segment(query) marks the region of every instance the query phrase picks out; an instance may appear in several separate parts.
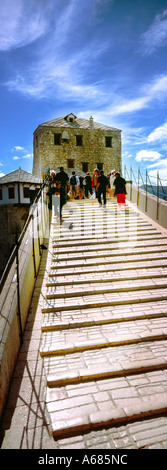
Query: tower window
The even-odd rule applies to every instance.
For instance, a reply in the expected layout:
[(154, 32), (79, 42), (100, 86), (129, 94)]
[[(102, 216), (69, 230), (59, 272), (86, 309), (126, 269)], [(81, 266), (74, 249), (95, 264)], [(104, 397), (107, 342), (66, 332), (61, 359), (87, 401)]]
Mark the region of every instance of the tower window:
[(106, 138), (106, 147), (111, 148), (112, 146), (112, 137), (110, 136), (106, 136), (105, 140)]
[(54, 134), (54, 144), (57, 145), (61, 145), (61, 134)]
[(76, 145), (78, 146), (82, 146), (82, 135), (76, 135)]
[(74, 168), (74, 160), (72, 159), (67, 159), (67, 168)]

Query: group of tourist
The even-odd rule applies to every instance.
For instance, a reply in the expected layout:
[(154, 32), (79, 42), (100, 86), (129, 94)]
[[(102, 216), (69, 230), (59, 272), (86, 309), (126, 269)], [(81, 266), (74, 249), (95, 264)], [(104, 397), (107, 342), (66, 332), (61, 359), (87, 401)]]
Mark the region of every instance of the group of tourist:
[(117, 198), (118, 204), (125, 204), (125, 198), (126, 190), (125, 186), (126, 182), (122, 177), (121, 179), (120, 173), (113, 170), (109, 173), (107, 177), (104, 174), (103, 170), (94, 169), (93, 177), (91, 177), (89, 171), (84, 178), (75, 174), (75, 171), (72, 172), (72, 175), (69, 180), (70, 192), (73, 198), (88, 198), (94, 195), (98, 200), (99, 204), (102, 204), (101, 200), (101, 196), (103, 196), (104, 205), (106, 205), (106, 193), (108, 193), (110, 197), (114, 197), (116, 194)]
[(61, 215), (62, 208), (65, 203), (67, 198), (71, 195), (73, 199), (79, 199), (93, 197), (97, 197), (100, 208), (102, 205), (102, 199), (104, 207), (106, 207), (106, 194), (108, 191), (109, 197), (117, 196), (117, 200), (118, 206), (125, 205), (126, 183), (125, 179), (121, 177), (120, 172), (113, 170), (105, 177), (103, 170), (95, 169), (92, 177), (91, 178), (89, 171), (84, 178), (76, 175), (75, 171), (72, 171), (71, 177), (69, 178), (63, 167), (60, 167), (60, 171), (55, 175), (51, 175), (52, 182), (56, 185), (56, 189), (60, 196), (60, 217)]

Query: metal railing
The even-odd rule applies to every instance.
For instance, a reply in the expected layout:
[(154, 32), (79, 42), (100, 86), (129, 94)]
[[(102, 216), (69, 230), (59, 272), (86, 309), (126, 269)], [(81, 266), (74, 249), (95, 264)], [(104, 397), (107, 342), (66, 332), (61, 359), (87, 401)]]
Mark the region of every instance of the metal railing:
[[(140, 190), (144, 190), (146, 194), (145, 205), (145, 212), (147, 212), (148, 195), (151, 194), (156, 197), (157, 205), (157, 212), (156, 217), (158, 221), (159, 212), (159, 208), (160, 200), (167, 201), (167, 180), (160, 178), (158, 169), (156, 175), (157, 176), (149, 174), (147, 168), (145, 172), (146, 173), (141, 172), (140, 167), (136, 172), (131, 166), (128, 170), (125, 164), (124, 169), (124, 176), (125, 180), (129, 180), (130, 186), (131, 184), (130, 193), (130, 199), (131, 201), (132, 193), (132, 188), (134, 184), (137, 188), (137, 206), (139, 203), (139, 198)], [(165, 192), (165, 188), (166, 186), (166, 190)]]
[(21, 342), (23, 338), (22, 319), (20, 303), (20, 291), (23, 284), (26, 273), (27, 267), (31, 259), (33, 264), (34, 278), (37, 276), (36, 257), (40, 257), (42, 252), (41, 245), (45, 232), (46, 220), (48, 216), (48, 199), (46, 195), (45, 189), (48, 184), (48, 176), (47, 176), (40, 188), (33, 202), (30, 207), (29, 214), (22, 231), (19, 237), (16, 232), (16, 241), (6, 265), (0, 280), (0, 345), (5, 341), (4, 338), (6, 326), (10, 324), (10, 318), (12, 312), (16, 310), (18, 319), (19, 334)]

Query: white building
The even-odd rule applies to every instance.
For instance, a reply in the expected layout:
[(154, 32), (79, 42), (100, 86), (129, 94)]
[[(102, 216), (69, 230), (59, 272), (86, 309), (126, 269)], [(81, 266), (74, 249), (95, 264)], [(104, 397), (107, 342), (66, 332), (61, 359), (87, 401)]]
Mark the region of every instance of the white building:
[(8, 174), (0, 178), (0, 205), (9, 204), (17, 204), (19, 205), (30, 204), (31, 200), (31, 197), (40, 186), (42, 180), (28, 172), (25, 171), (20, 168), (19, 169)]

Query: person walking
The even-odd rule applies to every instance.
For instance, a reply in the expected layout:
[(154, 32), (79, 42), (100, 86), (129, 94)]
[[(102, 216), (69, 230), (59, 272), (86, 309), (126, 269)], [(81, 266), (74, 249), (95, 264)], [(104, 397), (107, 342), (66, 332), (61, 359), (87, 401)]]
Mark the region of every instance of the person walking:
[(79, 189), (78, 193), (79, 195), (79, 199), (83, 199), (84, 197), (84, 188), (83, 184), (84, 178), (81, 176), (79, 176)]
[(108, 184), (108, 180), (106, 176), (104, 174), (103, 170), (100, 170), (100, 174), (98, 178), (98, 184), (97, 182), (98, 192), (98, 199), (99, 205), (101, 208), (102, 204), (101, 196), (103, 196), (103, 199), (104, 207), (106, 207), (106, 192)]
[(91, 196), (92, 194), (92, 180), (89, 172), (87, 172), (85, 179), (85, 197), (88, 198), (90, 194)]
[(112, 170), (110, 176), (109, 181), (110, 179), (110, 193), (109, 191), (110, 197), (114, 197), (115, 189), (113, 185), (115, 178), (115, 172), (116, 174), (115, 170)]
[(116, 172), (115, 175), (115, 179), (113, 183), (113, 185), (115, 188), (115, 194), (117, 198), (118, 207), (125, 206), (125, 201), (126, 187), (126, 183), (125, 179), (120, 176), (120, 172)]
[(95, 169), (93, 174), (92, 181), (92, 186), (94, 189), (95, 196), (96, 198), (98, 197), (97, 192), (97, 185), (98, 181), (99, 171), (98, 169)]
[(72, 193), (72, 195), (73, 199), (77, 197), (78, 196), (78, 192), (79, 180), (78, 176), (75, 175), (75, 171), (73, 171), (72, 174), (71, 178), (70, 176), (70, 180), (69, 182), (71, 187)]
[(67, 204), (66, 203), (67, 195), (67, 188), (68, 178), (69, 180), (67, 173), (65, 172), (63, 167), (60, 167), (60, 172), (57, 173), (55, 177), (55, 181), (60, 187), (60, 218), (62, 218), (62, 211), (63, 205)]

